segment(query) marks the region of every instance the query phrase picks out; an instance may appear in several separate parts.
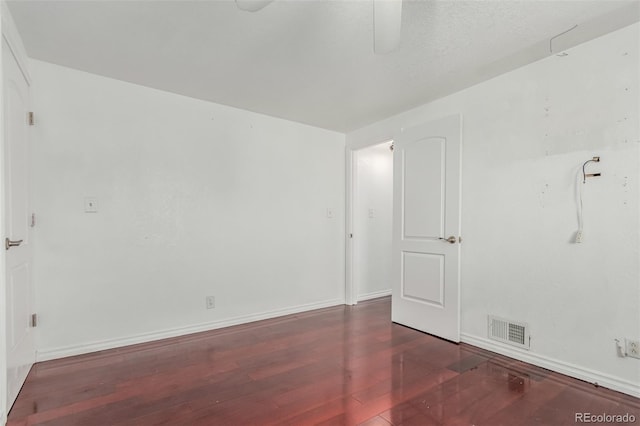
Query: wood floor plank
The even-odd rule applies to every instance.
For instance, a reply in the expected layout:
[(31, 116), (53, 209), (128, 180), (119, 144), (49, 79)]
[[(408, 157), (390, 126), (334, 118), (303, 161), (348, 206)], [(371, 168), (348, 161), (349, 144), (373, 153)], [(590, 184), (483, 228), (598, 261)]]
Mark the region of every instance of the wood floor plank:
[(636, 398), (601, 388), (537, 367), (464, 344), (455, 344), (390, 322), (390, 301), (388, 297), (349, 306), (334, 307), (217, 330), (35, 364), (9, 415), (8, 426), (46, 425), (52, 426), (251, 425), (363, 425), (367, 426), (442, 425), (514, 426), (575, 424), (575, 412), (631, 414), (640, 420), (640, 401)]

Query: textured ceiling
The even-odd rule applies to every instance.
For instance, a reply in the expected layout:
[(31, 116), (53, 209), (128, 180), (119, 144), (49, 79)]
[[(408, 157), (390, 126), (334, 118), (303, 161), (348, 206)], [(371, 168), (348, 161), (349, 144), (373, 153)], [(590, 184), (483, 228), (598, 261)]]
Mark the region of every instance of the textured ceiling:
[[(580, 29), (600, 25), (600, 30), (576, 32), (586, 39), (628, 24), (630, 20), (637, 20), (637, 1), (580, 0), (562, 1), (404, 1), (401, 45), (397, 51), (386, 55), (373, 55), (373, 13), (371, 1), (277, 0), (259, 12), (251, 13), (238, 10), (232, 1), (48, 1), (8, 1), (9, 6), (30, 57), (130, 82), (342, 132), (346, 132), (403, 111), (547, 55), (550, 38), (578, 24)], [(583, 41), (574, 37), (573, 44)]]

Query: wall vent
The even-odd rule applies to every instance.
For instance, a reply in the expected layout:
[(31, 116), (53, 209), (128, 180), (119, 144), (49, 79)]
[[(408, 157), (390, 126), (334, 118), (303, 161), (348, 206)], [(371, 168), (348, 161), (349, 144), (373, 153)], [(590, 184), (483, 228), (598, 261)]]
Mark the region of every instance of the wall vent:
[(512, 345), (527, 349), (530, 347), (529, 328), (527, 324), (504, 319), (493, 316), (488, 316), (488, 334), (489, 338), (495, 340)]

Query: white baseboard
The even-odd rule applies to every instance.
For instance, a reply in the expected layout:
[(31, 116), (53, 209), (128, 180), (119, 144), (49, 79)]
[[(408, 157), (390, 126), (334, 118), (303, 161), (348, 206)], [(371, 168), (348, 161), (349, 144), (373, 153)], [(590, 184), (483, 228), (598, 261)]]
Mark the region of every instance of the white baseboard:
[(4, 426), (5, 424), (6, 426), (7, 418), (7, 417), (4, 411), (2, 410), (0, 410), (0, 425)]
[(131, 345), (143, 343), (201, 332), (268, 319), (329, 307), (345, 304), (344, 299), (334, 299), (321, 302), (305, 304), (292, 307), (236, 317), (210, 322), (140, 334), (119, 338), (91, 342), (84, 344), (66, 346), (48, 349), (38, 350), (36, 354), (36, 362), (39, 362), (84, 354)]
[(392, 295), (391, 294), (391, 289), (387, 290), (385, 290), (358, 295), (357, 300), (359, 301), (357, 302), (388, 296)]
[(461, 341), (468, 344), (522, 361), (569, 376), (591, 383), (636, 397), (640, 397), (640, 385), (636, 383), (569, 363), (512, 347), (508, 345), (493, 341), (486, 338), (461, 333)]

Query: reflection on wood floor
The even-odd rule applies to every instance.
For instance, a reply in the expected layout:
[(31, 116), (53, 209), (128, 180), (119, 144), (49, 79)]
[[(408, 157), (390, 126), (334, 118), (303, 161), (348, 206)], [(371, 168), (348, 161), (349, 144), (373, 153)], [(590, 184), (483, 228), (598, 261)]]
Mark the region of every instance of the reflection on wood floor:
[(352, 307), (341, 306), (145, 344), (41, 363), (34, 366), (9, 416), (9, 425), (270, 425), (274, 424), (379, 425), (575, 425), (575, 413), (610, 414), (632, 414), (640, 424), (640, 401), (636, 398), (601, 388), (464, 344), (456, 345), (390, 322), (390, 298), (381, 298)]

